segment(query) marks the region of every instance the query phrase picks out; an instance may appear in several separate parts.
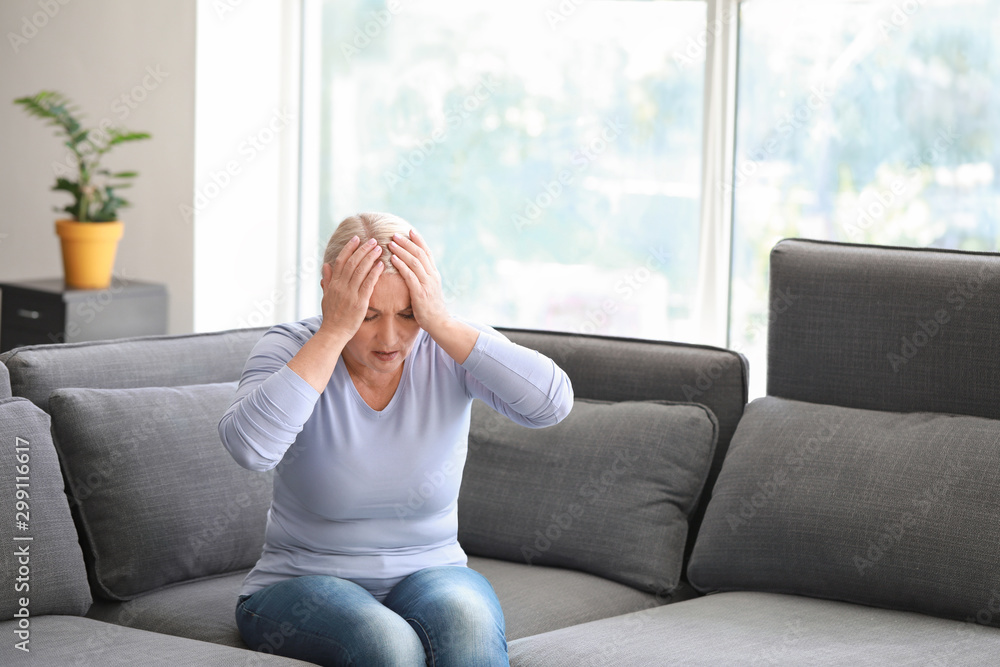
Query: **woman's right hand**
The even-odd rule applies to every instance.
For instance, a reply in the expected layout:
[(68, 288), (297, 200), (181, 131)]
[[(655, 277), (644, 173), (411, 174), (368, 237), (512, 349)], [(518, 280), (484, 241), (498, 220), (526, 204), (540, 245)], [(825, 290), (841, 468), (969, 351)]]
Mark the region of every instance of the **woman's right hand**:
[(323, 265), (321, 284), (323, 294), (321, 307), (323, 319), (321, 329), (345, 338), (345, 342), (355, 335), (365, 318), (374, 287), (384, 268), (383, 262), (379, 261), (382, 251), (373, 238), (362, 244), (356, 235), (342, 250), (332, 265), (328, 263)]

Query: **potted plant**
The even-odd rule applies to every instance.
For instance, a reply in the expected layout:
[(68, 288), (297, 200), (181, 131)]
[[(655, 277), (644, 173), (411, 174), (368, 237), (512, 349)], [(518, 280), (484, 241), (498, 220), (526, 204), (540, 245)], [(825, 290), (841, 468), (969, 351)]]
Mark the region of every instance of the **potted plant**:
[(59, 92), (43, 91), (35, 95), (13, 100), (29, 114), (42, 119), (57, 129), (57, 136), (63, 136), (71, 155), (68, 165), (57, 170), (53, 190), (66, 192), (72, 196), (72, 202), (58, 211), (65, 212), (69, 217), (56, 220), (56, 232), (61, 241), (66, 287), (82, 289), (103, 289), (110, 285), (117, 246), (123, 232), (123, 224), (117, 218), (118, 209), (130, 204), (115, 191), (131, 185), (130, 180), (138, 174), (132, 171), (114, 172), (101, 167), (101, 159), (116, 145), (149, 138), (149, 133), (128, 131), (118, 128), (84, 129), (76, 116), (77, 107)]

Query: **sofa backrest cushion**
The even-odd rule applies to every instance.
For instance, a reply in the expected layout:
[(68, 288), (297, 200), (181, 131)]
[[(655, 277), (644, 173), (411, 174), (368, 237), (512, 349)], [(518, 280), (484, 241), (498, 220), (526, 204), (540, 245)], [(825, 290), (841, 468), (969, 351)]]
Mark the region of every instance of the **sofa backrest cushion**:
[(9, 372), (5, 364), (0, 363), (0, 399), (4, 398), (8, 398), (12, 396)]
[(656, 400), (699, 403), (709, 408), (718, 420), (718, 440), (709, 473), (699, 502), (689, 518), (689, 535), (686, 553), (690, 553), (706, 504), (747, 401), (748, 391), (748, 369), (746, 357), (734, 351), (708, 346), (582, 334), (497, 328), (515, 343), (537, 350), (554, 360), (570, 376), (576, 397), (607, 401), (637, 401)]
[[(0, 537), (3, 547), (0, 551), (0, 619), (30, 622), (30, 617), (48, 614), (85, 615), (92, 603), (83, 557), (65, 494), (57, 455), (50, 436), (50, 417), (24, 398), (0, 398)], [(15, 642), (14, 634), (8, 634), (4, 641)]]
[[(708, 509), (689, 565), (688, 580), (703, 592), (745, 590), (784, 593), (841, 600), (956, 619), (976, 618), (997, 603), (997, 555), (1000, 533), (996, 500), (1000, 495), (1000, 420), (932, 413), (894, 413), (821, 405), (768, 397), (751, 402), (737, 431)], [(1000, 627), (1000, 614), (990, 613), (988, 623)]]
[(767, 394), (805, 402), (898, 412), (927, 411), (1000, 418), (1000, 401), (996, 401), (996, 388), (1000, 380), (1000, 360), (996, 344), (1000, 321), (1000, 254), (870, 246), (787, 239), (777, 244), (771, 251)]
[(47, 412), (49, 395), (56, 389), (68, 387), (123, 388), (154, 386), (175, 386), (237, 381), (253, 346), (267, 329), (257, 328), (187, 335), (152, 336), (56, 345), (40, 345), (17, 348), (0, 355), (10, 372), (13, 395), (27, 398)]
[(127, 389), (59, 389), (49, 399), (57, 445), (91, 552), (91, 579), (101, 596), (123, 601), (168, 585), (252, 567), (261, 554), (268, 508), (272, 495), (272, 474), (252, 472), (238, 466), (218, 440), (218, 420), (234, 397), (236, 382), (175, 387), (147, 387)]
[(577, 398), (570, 414), (561, 423), (542, 429), (529, 429), (515, 423), (478, 401), (474, 401), (468, 456), (459, 501), (459, 540), (467, 553), (533, 564), (568, 567), (599, 575), (657, 595), (669, 596), (679, 583), (690, 514), (705, 483), (718, 437), (718, 424), (712, 412), (701, 405), (646, 402), (598, 402)]

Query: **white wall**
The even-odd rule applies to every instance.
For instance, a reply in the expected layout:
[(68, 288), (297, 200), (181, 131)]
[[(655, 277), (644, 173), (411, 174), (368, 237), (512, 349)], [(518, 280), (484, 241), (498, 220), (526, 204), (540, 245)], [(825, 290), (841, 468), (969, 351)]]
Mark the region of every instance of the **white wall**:
[(75, 101), (94, 125), (107, 118), (132, 130), (151, 132), (152, 140), (117, 147), (107, 158), (107, 167), (139, 171), (134, 187), (122, 192), (134, 205), (121, 211), (126, 231), (119, 247), (115, 272), (129, 278), (166, 283), (170, 294), (169, 332), (177, 333), (266, 324), (293, 318), (295, 296), (298, 117), (298, 0), (3, 0), (0, 4), (0, 195), (5, 210), (0, 222), (0, 281), (62, 276), (53, 206), (67, 204), (68, 196), (50, 191), (55, 179), (52, 163), (66, 158), (53, 130), (12, 103), (12, 99), (46, 89), (61, 91)]
[(170, 332), (190, 331), (193, 326), (194, 229), (178, 214), (178, 204), (192, 200), (194, 176), (194, 148), (195, 0), (3, 0), (0, 9), (0, 193), (5, 213), (0, 220), (0, 281), (62, 276), (58, 239), (54, 233), (55, 207), (68, 203), (68, 195), (49, 191), (55, 180), (53, 162), (64, 160), (64, 151), (51, 128), (24, 113), (12, 100), (45, 89), (59, 90), (76, 102), (94, 125), (107, 118), (132, 130), (151, 132), (152, 140), (118, 147), (106, 160), (109, 167), (139, 171), (134, 188), (122, 192), (135, 205), (120, 212), (126, 228), (118, 253), (115, 272), (130, 278), (167, 283), (170, 296)]

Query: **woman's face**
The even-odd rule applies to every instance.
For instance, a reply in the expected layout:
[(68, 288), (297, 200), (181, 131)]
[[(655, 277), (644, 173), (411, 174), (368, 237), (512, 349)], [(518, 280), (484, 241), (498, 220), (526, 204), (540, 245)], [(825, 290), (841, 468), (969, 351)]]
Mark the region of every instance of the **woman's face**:
[(420, 330), (413, 315), (408, 288), (400, 274), (381, 274), (373, 290), (366, 317), (357, 332), (344, 348), (343, 354), (351, 369), (365, 373), (394, 373), (399, 370), (410, 351)]

